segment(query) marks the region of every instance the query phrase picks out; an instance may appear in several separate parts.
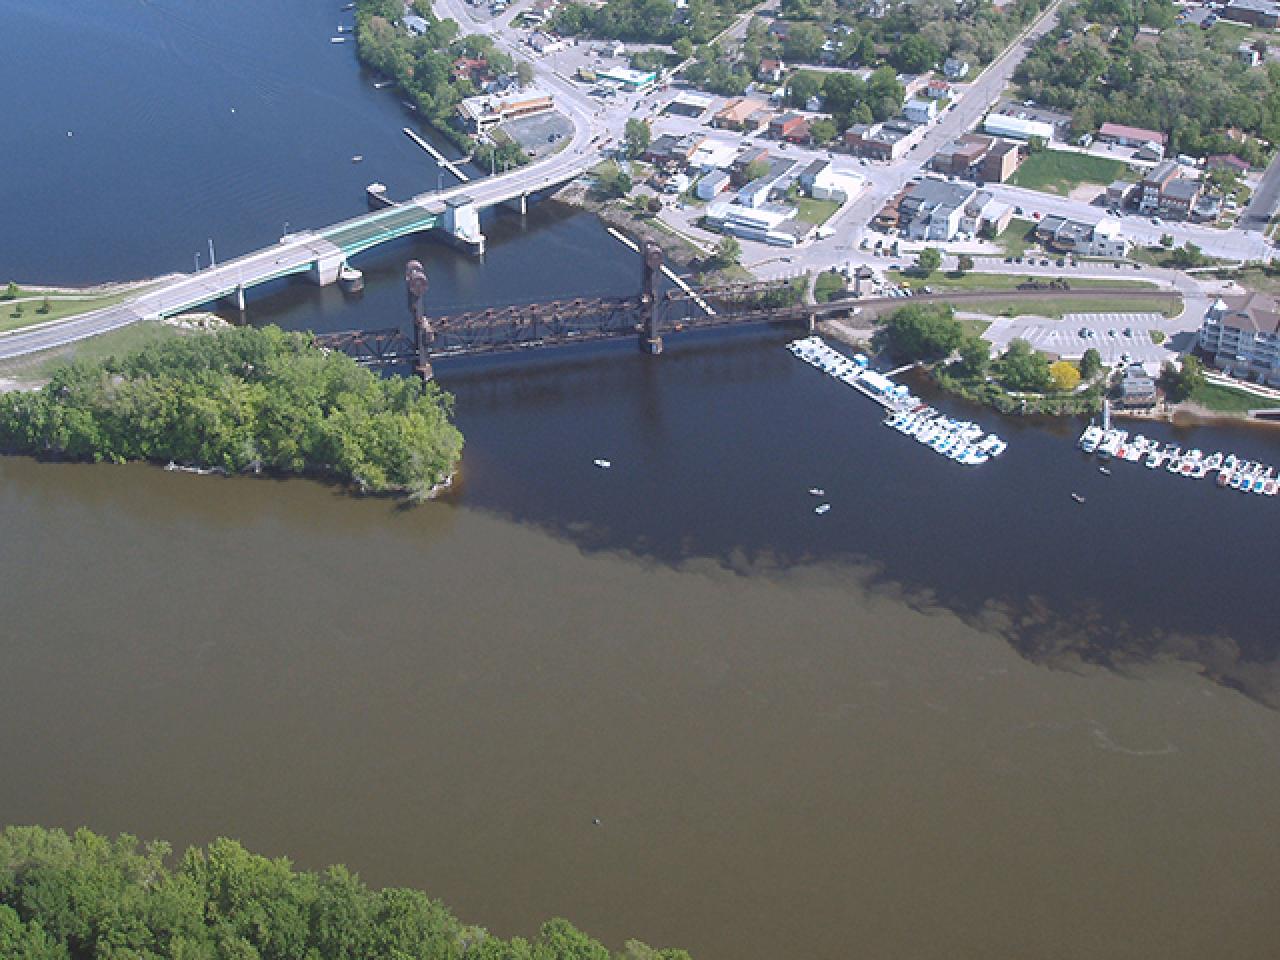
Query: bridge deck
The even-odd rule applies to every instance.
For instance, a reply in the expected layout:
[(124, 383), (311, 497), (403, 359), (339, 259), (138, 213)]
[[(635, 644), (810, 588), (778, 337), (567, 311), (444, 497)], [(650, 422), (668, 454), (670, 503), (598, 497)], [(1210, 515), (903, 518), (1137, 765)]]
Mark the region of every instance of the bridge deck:
[(434, 227), (440, 217), (417, 204), (406, 204), (358, 221), (344, 224), (329, 232), (322, 233), (323, 238), (347, 251), (373, 245), (394, 237)]

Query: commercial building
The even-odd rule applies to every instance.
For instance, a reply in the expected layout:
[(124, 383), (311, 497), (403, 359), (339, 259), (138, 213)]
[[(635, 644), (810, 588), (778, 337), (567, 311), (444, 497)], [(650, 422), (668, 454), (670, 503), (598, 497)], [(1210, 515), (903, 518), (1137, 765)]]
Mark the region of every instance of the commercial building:
[(844, 203), (852, 196), (859, 192), (865, 184), (865, 179), (854, 173), (839, 173), (829, 160), (819, 159), (810, 163), (799, 175), (797, 179), (800, 186), (812, 197), (819, 200), (834, 200), (839, 203)]
[(903, 108), (903, 115), (909, 122), (917, 124), (929, 124), (937, 117), (937, 102), (931, 98), (917, 99), (913, 98), (907, 101)]
[(485, 133), (505, 121), (546, 112), (554, 109), (554, 101), (551, 95), (533, 87), (503, 96), (485, 95), (465, 99), (459, 104), (458, 111), (470, 131), (476, 133)]
[(1222, 16), (1227, 19), (1262, 27), (1273, 28), (1280, 26), (1280, 5), (1272, 0), (1231, 0), (1222, 12)]
[(1157, 400), (1156, 384), (1153, 378), (1139, 365), (1131, 365), (1125, 369), (1120, 388), (1120, 405), (1129, 408), (1153, 407)]
[(910, 186), (898, 206), (900, 231), (912, 240), (949, 241), (959, 233), (966, 206), (973, 200), (978, 191), (970, 185), (927, 178)]
[(787, 113), (773, 119), (768, 125), (768, 134), (770, 138), (798, 144), (806, 144), (810, 142), (811, 138), (808, 120), (804, 116), (794, 113)]
[(622, 67), (612, 67), (596, 71), (601, 82), (612, 84), (629, 92), (640, 93), (647, 92), (655, 87), (657, 75), (652, 71), (643, 71)]
[(710, 201), (730, 187), (730, 176), (726, 171), (714, 170), (702, 176), (694, 190), (698, 198), (705, 201)]
[[(989, 112), (988, 117), (1013, 118), (1021, 123), (1011, 124), (1012, 127), (1024, 131), (1018, 134), (1000, 134), (997, 129), (986, 127), (986, 132), (1013, 136), (1017, 139), (1027, 139), (1031, 136), (1039, 136), (1046, 140), (1069, 141), (1072, 130), (1072, 115), (1038, 105), (1031, 101), (1020, 101), (1004, 100), (999, 103)], [(1032, 127), (1027, 124), (1042, 125)], [(1008, 122), (996, 120), (995, 123)]]
[(844, 135), (844, 144), (849, 151), (857, 156), (886, 161), (893, 161), (905, 154), (910, 144), (909, 131), (890, 123), (878, 123), (876, 124), (857, 124), (849, 128)]
[(1094, 224), (1056, 216), (1046, 216), (1036, 225), (1035, 235), (1038, 241), (1048, 249), (1082, 256), (1125, 257), (1129, 250), (1129, 241), (1122, 235), (1120, 225), (1110, 220), (1104, 220)]
[(715, 201), (708, 205), (705, 216), (709, 225), (726, 233), (744, 238), (774, 245), (792, 247), (813, 230), (810, 225), (793, 224), (796, 211), (794, 207), (775, 205), (748, 207), (723, 201)]
[(984, 121), (983, 128), (986, 133), (1001, 137), (1006, 137), (1022, 140), (1030, 140), (1033, 136), (1048, 141), (1054, 138), (1054, 127), (1049, 123), (1024, 117), (991, 112)]
[(1157, 214), (1170, 219), (1183, 220), (1190, 219), (1201, 193), (1200, 181), (1182, 177), (1182, 168), (1176, 161), (1168, 160), (1160, 163), (1144, 176), (1139, 188), (1138, 201), (1139, 211), (1148, 214)]
[(694, 91), (682, 91), (676, 95), (666, 107), (664, 112), (671, 115), (677, 115), (695, 118), (701, 118), (713, 104), (715, 100), (714, 96)]
[(1024, 157), (1019, 143), (977, 134), (966, 134), (940, 149), (931, 160), (932, 167), (940, 173), (974, 180), (981, 183), (1006, 181), (1017, 168)]
[(1123, 146), (1140, 147), (1153, 143), (1158, 145), (1162, 152), (1167, 146), (1167, 136), (1157, 131), (1114, 123), (1108, 122), (1102, 124), (1096, 136), (1096, 140), (1107, 143), (1112, 143)]
[(742, 131), (752, 131), (757, 129), (772, 116), (764, 101), (750, 98), (735, 98), (727, 103), (714, 115), (712, 123), (714, 127)]
[(1280, 305), (1271, 297), (1257, 292), (1241, 297), (1220, 298), (1211, 305), (1204, 319), (1199, 335), (1199, 346), (1210, 358), (1215, 367), (1235, 377), (1254, 380), (1274, 386), (1280, 386)]
[(669, 134), (663, 134), (651, 142), (642, 155), (642, 159), (651, 163), (668, 166), (684, 166), (688, 164), (695, 153), (705, 140), (705, 136), (695, 133), (680, 136)]

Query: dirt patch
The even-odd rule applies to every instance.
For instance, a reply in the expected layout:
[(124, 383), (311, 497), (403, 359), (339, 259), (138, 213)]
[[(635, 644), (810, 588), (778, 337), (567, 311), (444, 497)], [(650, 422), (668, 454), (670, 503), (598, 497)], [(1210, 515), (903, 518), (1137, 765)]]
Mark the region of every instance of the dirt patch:
[(1106, 188), (1098, 184), (1084, 183), (1071, 190), (1068, 194), (1070, 200), (1082, 202), (1091, 203), (1099, 197), (1104, 195)]

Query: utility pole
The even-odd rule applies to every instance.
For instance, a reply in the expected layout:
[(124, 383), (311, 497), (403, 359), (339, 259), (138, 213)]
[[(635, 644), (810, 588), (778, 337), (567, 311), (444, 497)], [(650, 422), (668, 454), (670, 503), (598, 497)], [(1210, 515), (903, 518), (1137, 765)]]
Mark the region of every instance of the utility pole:
[(195, 271), (198, 273), (200, 270), (200, 252), (195, 252), (194, 257)]
[(216, 268), (216, 259), (214, 251), (214, 243), (212, 238), (208, 238), (209, 256), (210, 268)]

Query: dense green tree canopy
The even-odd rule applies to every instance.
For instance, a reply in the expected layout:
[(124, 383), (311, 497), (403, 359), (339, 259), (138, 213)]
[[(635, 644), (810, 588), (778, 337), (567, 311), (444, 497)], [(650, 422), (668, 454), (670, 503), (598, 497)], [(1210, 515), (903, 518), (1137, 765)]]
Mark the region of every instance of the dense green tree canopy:
[(238, 328), (156, 342), (130, 354), (98, 362), (76, 361), (55, 370), (48, 385), (36, 392), (13, 392), (0, 396), (0, 450), (96, 461), (169, 460), (239, 471), (254, 468), (334, 476), (372, 491), (403, 490), (419, 496), (454, 470), (461, 452), (462, 438), (450, 421), (452, 399), (433, 385), (402, 377), (380, 378), (342, 354), (316, 350), (309, 336), (268, 329)]
[(897, 309), (889, 318), (884, 333), (891, 351), (897, 356), (907, 360), (933, 361), (947, 357), (962, 343), (963, 329), (955, 319), (952, 307), (944, 304), (913, 304)]
[[(445, 907), (418, 891), (400, 888), (371, 889), (345, 868), (337, 865), (319, 873), (295, 871), (287, 860), (257, 857), (232, 840), (218, 839), (206, 848), (191, 848), (171, 867), (166, 843), (141, 844), (129, 835), (112, 840), (81, 829), (73, 835), (35, 827), (9, 827), (0, 834), (0, 956), (7, 960), (451, 960), (612, 960), (608, 950), (561, 918), (545, 922), (534, 940), (497, 938), (478, 927), (462, 925)], [(653, 948), (631, 940), (615, 960), (690, 960), (685, 951)]]
[(1001, 360), (1000, 369), (1000, 377), (1011, 390), (1041, 392), (1048, 390), (1052, 383), (1048, 360), (1044, 354), (1034, 351), (1026, 340), (1014, 339), (1010, 343)]

